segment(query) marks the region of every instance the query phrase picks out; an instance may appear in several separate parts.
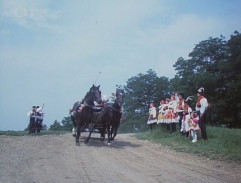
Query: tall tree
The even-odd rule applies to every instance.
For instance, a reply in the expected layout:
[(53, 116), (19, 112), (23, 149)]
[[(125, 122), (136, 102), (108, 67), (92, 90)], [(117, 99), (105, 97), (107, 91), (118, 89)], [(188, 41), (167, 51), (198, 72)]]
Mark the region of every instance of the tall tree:
[(147, 113), (148, 111), (150, 102), (153, 102), (157, 104), (159, 103), (160, 98), (163, 98), (167, 96), (169, 91), (168, 78), (164, 77), (159, 78), (153, 70), (149, 69), (146, 74), (139, 74), (136, 76), (129, 78), (126, 85), (125, 88), (124, 86), (126, 95), (125, 96), (125, 108), (128, 114), (128, 112), (134, 113), (133, 112), (137, 109), (138, 109), (143, 113)]
[(62, 129), (68, 131), (70, 131), (73, 127), (73, 123), (70, 117), (64, 117), (62, 121), (61, 120), (62, 125)]
[(224, 94), (224, 101), (226, 105), (224, 106), (225, 112), (225, 119), (228, 124), (232, 127), (241, 127), (241, 95), (239, 94), (241, 90), (241, 34), (237, 31), (236, 30), (227, 43), (227, 47), (228, 46), (230, 50), (230, 54), (228, 60), (220, 64), (220, 69), (223, 76), (224, 74), (224, 81), (225, 83), (222, 89), (222, 91)]
[(49, 130), (55, 131), (59, 131), (62, 130), (62, 125), (61, 127), (60, 121), (59, 123), (56, 119), (52, 125), (51, 124)]

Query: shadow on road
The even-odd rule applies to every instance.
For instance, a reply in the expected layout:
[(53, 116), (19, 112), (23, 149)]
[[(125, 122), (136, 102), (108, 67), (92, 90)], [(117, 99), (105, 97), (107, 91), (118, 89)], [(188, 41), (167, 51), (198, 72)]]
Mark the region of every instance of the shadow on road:
[(80, 146), (86, 145), (87, 146), (101, 147), (114, 148), (119, 149), (123, 149), (127, 147), (131, 147), (136, 148), (142, 146), (139, 144), (134, 144), (130, 142), (121, 140), (122, 139), (115, 139), (113, 142), (112, 140), (110, 145), (107, 144), (107, 139), (106, 139), (103, 141), (99, 140), (101, 139), (97, 137), (91, 137), (91, 138), (87, 144), (84, 143), (86, 138), (87, 137), (81, 137), (80, 140)]

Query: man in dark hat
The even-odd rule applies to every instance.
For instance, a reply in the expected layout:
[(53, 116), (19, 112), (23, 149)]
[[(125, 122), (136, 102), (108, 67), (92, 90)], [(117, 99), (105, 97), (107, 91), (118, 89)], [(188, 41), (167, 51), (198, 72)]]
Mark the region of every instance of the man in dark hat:
[(201, 137), (203, 140), (207, 140), (206, 125), (206, 120), (207, 118), (206, 113), (208, 106), (208, 102), (206, 98), (204, 96), (204, 89), (202, 86), (197, 92), (198, 100), (196, 104), (196, 109), (197, 113), (199, 116), (199, 124), (201, 131)]

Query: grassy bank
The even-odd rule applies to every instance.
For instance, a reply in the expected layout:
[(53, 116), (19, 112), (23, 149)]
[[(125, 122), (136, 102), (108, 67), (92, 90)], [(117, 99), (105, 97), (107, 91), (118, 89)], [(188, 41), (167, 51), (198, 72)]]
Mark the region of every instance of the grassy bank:
[(167, 146), (177, 151), (181, 152), (185, 152), (193, 154), (197, 154), (212, 159), (230, 160), (237, 161), (241, 163), (241, 129), (230, 129), (218, 127), (207, 127), (208, 141), (200, 140), (200, 132), (198, 135), (198, 140), (196, 143), (192, 143), (190, 138), (183, 136), (178, 132), (170, 134), (158, 125), (153, 131), (149, 131), (142, 133), (136, 134), (137, 138), (145, 140), (148, 140), (153, 142), (160, 143), (164, 146)]
[(56, 131), (44, 130), (39, 133), (31, 134), (31, 135), (27, 133), (29, 132), (25, 131), (0, 131), (0, 135), (4, 135), (15, 136), (22, 136), (27, 135), (31, 136), (38, 135), (55, 135), (67, 133), (69, 132), (65, 131)]

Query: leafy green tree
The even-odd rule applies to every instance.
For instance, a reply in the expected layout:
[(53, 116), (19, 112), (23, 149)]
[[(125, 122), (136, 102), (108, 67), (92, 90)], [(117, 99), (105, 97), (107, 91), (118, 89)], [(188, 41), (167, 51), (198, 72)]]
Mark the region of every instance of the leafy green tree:
[[(141, 73), (128, 79), (127, 83), (124, 87), (125, 91), (125, 101), (124, 108), (126, 113), (126, 117), (125, 126), (128, 128), (128, 127), (132, 128), (141, 130), (145, 129), (145, 123), (142, 122), (147, 120), (147, 117), (150, 103), (153, 102), (158, 106), (161, 99), (164, 99), (170, 95), (169, 88), (169, 82), (168, 78), (164, 77), (158, 77), (156, 73), (153, 70), (149, 69), (146, 74), (141, 74)], [(128, 132), (132, 132), (134, 130), (132, 129), (127, 129)]]
[(177, 61), (173, 66), (177, 72), (174, 78), (170, 80), (170, 89), (173, 91), (180, 93), (184, 93), (185, 97), (192, 95), (195, 90), (196, 92), (195, 75), (194, 70), (194, 66), (191, 60), (187, 60), (181, 57), (177, 59)]
[(29, 131), (30, 125), (29, 123), (28, 126), (23, 130), (25, 131)]
[(224, 104), (225, 104), (223, 107), (225, 116), (224, 117), (225, 122), (231, 126), (229, 127), (241, 127), (241, 95), (239, 94), (241, 90), (241, 34), (237, 31), (235, 31), (233, 35), (232, 34), (229, 41), (228, 39), (227, 46), (228, 46), (230, 50), (230, 54), (228, 59), (220, 64), (220, 69), (223, 76), (224, 84), (220, 91), (223, 95)]
[(42, 127), (42, 130), (47, 130), (48, 128), (46, 124), (45, 123)]
[(159, 102), (160, 98), (164, 98), (169, 95), (168, 94), (169, 89), (168, 82), (168, 78), (164, 77), (159, 78), (153, 70), (149, 69), (146, 74), (141, 74), (141, 73), (136, 76), (129, 78), (125, 87), (125, 108), (128, 114), (128, 112), (129, 112), (133, 113), (135, 110), (139, 110), (143, 114), (148, 112), (150, 102), (154, 102), (155, 104), (159, 104)]
[(186, 59), (180, 58), (178, 59), (174, 66), (177, 72), (176, 76), (181, 79), (178, 81), (180, 89), (184, 92), (190, 94), (195, 92), (199, 87), (203, 86), (206, 90), (208, 96), (214, 96), (216, 93), (215, 89), (223, 86), (223, 79), (220, 74), (220, 70), (218, 66), (220, 62), (228, 60), (229, 49), (223, 36), (219, 38), (209, 38), (208, 40), (202, 41), (198, 44), (197, 44), (193, 50), (189, 55), (190, 59), (184, 60)]
[(71, 118), (69, 117), (63, 117), (65, 118), (61, 121), (62, 125), (62, 130), (71, 131), (72, 127), (73, 129), (73, 124)]
[(55, 131), (59, 131), (62, 130), (62, 125), (61, 127), (60, 121), (59, 123), (56, 119), (52, 125), (51, 124), (49, 130)]

